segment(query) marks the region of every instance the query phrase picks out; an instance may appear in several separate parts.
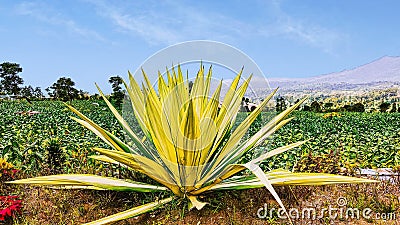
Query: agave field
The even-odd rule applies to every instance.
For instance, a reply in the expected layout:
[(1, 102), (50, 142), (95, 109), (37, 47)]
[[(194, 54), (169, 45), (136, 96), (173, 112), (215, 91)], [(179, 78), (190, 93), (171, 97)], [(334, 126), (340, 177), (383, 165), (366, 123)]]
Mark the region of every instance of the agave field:
[[(163, 87), (160, 99), (167, 98), (168, 94), (174, 93), (169, 87), (183, 88), (174, 98), (187, 98), (188, 104), (181, 106), (186, 109), (181, 112), (171, 108), (171, 115), (180, 114), (188, 120), (175, 128), (184, 130), (188, 136), (201, 134), (194, 128), (204, 126), (192, 111), (199, 110), (199, 115), (209, 115), (221, 127), (215, 131), (215, 137), (210, 133), (205, 137), (212, 145), (199, 148), (212, 153), (208, 154), (191, 153), (186, 151), (193, 143), (189, 141), (180, 143), (186, 148), (178, 149), (186, 158), (175, 158), (172, 150), (168, 150), (167, 136), (159, 136), (162, 127), (156, 127), (157, 123), (143, 123), (145, 121), (157, 120), (157, 109), (150, 107), (158, 107), (156, 92), (137, 89), (135, 85), (128, 88), (131, 99), (139, 99), (144, 95), (156, 102), (146, 110), (152, 112), (139, 111), (137, 118), (141, 119), (142, 123), (127, 123), (119, 115), (120, 111), (114, 109), (107, 100), (89, 100), (73, 101), (66, 104), (58, 101), (40, 101), (29, 103), (25, 101), (0, 101), (0, 158), (18, 170), (18, 178), (33, 178), (14, 182), (59, 186), (82, 187), (98, 190), (164, 191), (169, 189), (175, 195), (189, 200), (188, 206), (200, 209), (206, 204), (198, 200), (197, 196), (209, 190), (242, 189), (265, 186), (272, 194), (279, 205), (283, 206), (269, 181), (263, 179), (265, 175), (262, 171), (272, 171), (266, 175), (276, 179), (274, 185), (301, 184), (356, 183), (369, 181), (365, 179), (348, 178), (342, 176), (322, 177), (333, 181), (311, 179), (313, 175), (304, 174), (296, 177), (289, 171), (300, 172), (310, 172), (307, 168), (324, 168), (324, 164), (334, 163), (337, 168), (344, 169), (396, 167), (400, 164), (400, 113), (350, 113), (330, 114), (296, 111), (292, 112), (293, 119), (283, 120), (297, 105), (280, 114), (273, 112), (261, 112), (261, 109), (253, 113), (239, 112), (236, 118), (229, 110), (235, 111), (240, 103), (234, 100), (224, 103), (227, 111), (219, 112), (218, 105), (206, 100), (198, 100), (188, 93), (188, 86), (179, 87), (181, 77), (169, 78), (170, 84)], [(176, 198), (170, 197), (162, 200), (140, 206), (90, 224), (103, 224), (132, 217), (156, 208)], [(207, 79), (198, 76), (193, 88), (200, 94), (206, 93)], [(232, 92), (232, 99), (242, 99), (246, 88), (239, 87), (240, 92)], [(99, 176), (115, 177), (136, 180), (127, 182), (108, 180)], [(324, 161), (312, 162), (304, 160), (320, 156), (325, 157)], [(0, 195), (16, 194), (10, 188), (2, 189)], [(311, 172), (340, 173), (341, 171), (319, 169)], [(71, 174), (60, 177), (35, 177), (55, 174)], [(140, 110), (143, 104), (132, 100), (132, 105)], [(145, 174), (140, 176), (125, 167), (131, 167)], [(197, 177), (192, 178), (189, 173), (183, 176), (191, 168)], [(85, 177), (72, 174), (93, 174), (93, 177)], [(141, 165), (137, 160), (148, 154)], [(174, 164), (166, 164), (164, 157), (168, 158)], [(157, 174), (152, 170), (163, 164)], [(277, 123), (268, 123), (277, 115)], [(260, 171), (254, 166), (253, 161), (259, 163)], [(107, 150), (109, 144), (117, 150)], [(89, 179), (95, 183), (89, 184), (85, 179)], [(77, 115), (82, 119), (70, 119)], [(139, 150), (129, 147), (137, 145)], [(229, 178), (234, 174), (239, 176), (235, 178)], [(2, 179), (1, 181), (9, 181), (14, 179)], [(14, 210), (22, 211), (19, 206)], [(197, 165), (197, 161), (205, 163)], [(166, 187), (157, 186), (161, 183)], [(141, 138), (135, 137), (140, 133)], [(256, 176), (249, 176), (252, 172)]]

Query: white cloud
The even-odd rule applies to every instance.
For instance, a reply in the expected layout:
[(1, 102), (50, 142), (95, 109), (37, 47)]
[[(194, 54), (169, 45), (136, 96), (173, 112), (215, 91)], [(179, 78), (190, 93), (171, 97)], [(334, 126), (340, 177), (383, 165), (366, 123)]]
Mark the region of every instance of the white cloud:
[(282, 32), (290, 37), (290, 38), (299, 39), (308, 44), (319, 48), (331, 54), (337, 44), (341, 42), (345, 39), (345, 35), (323, 27), (313, 24), (306, 24), (300, 21), (295, 21), (289, 17), (285, 24), (281, 24), (282, 28)]
[(143, 5), (140, 4), (127, 6), (126, 5), (118, 7), (114, 2), (88, 0), (86, 1), (96, 6), (98, 14), (109, 19), (116, 25), (118, 30), (143, 38), (147, 42), (151, 44), (173, 44), (183, 41), (197, 39), (211, 39), (225, 41), (230, 41), (235, 39), (239, 36), (245, 36), (247, 30), (254, 29), (249, 25), (236, 19), (213, 12), (209, 10), (203, 10), (186, 4), (179, 4), (173, 1), (168, 1), (156, 2), (148, 1)]
[(166, 43), (170, 44), (179, 41), (180, 38), (178, 33), (166, 27), (148, 20), (143, 16), (136, 16), (134, 17), (126, 14), (122, 14), (114, 10), (109, 11), (107, 16), (121, 29), (127, 32), (131, 32), (140, 36), (150, 43), (154, 44), (155, 43)]
[[(235, 11), (224, 11), (210, 6), (206, 3), (194, 5), (193, 3), (181, 1), (134, 1), (80, 0), (89, 4), (93, 7), (97, 14), (107, 19), (115, 26), (115, 30), (141, 38), (151, 45), (169, 45), (188, 40), (201, 39), (214, 40), (231, 43), (255, 40), (262, 38), (279, 37), (298, 42), (317, 48), (329, 53), (333, 53), (338, 45), (347, 39), (346, 35), (329, 28), (319, 25), (317, 21), (307, 21), (301, 18), (295, 18), (284, 11), (281, 7), (281, 1), (276, 1), (249, 3), (248, 7), (254, 8), (254, 15), (250, 18)], [(69, 18), (42, 2), (24, 2), (17, 5), (16, 12), (21, 15), (30, 16), (36, 19), (49, 24), (64, 27), (70, 32), (85, 38), (100, 41), (106, 41), (104, 37), (94, 30), (83, 27), (74, 20)], [(230, 4), (236, 4), (227, 2), (228, 9)]]
[[(116, 25), (116, 29), (141, 38), (153, 45), (161, 44), (164, 45), (174, 44), (183, 41), (197, 39), (210, 39), (225, 42), (232, 42), (277, 36), (291, 40), (299, 41), (307, 45), (321, 49), (326, 52), (332, 53), (336, 47), (346, 39), (346, 35), (325, 27), (318, 25), (318, 21), (307, 21), (297, 18), (292, 17), (281, 9), (280, 1), (271, 1), (266, 4), (258, 2), (249, 4), (248, 7), (254, 8), (255, 16), (251, 19), (247, 18), (247, 15), (231, 15), (213, 7), (205, 3), (203, 7), (196, 6), (187, 2), (181, 1), (151, 1), (129, 3), (125, 2), (120, 5), (114, 1), (102, 0), (85, 0), (95, 6), (97, 13), (111, 21)], [(233, 3), (226, 2), (228, 8)], [(267, 12), (262, 10), (263, 5)], [(234, 16), (241, 17), (237, 20)], [(257, 18), (259, 14), (260, 19)]]
[(53, 10), (50, 6), (45, 4), (41, 2), (23, 2), (15, 6), (15, 11), (18, 15), (29, 16), (35, 19), (48, 24), (65, 27), (68, 31), (85, 38), (91, 40), (106, 41), (103, 37), (95, 31), (79, 26), (75, 21), (64, 17), (64, 16), (57, 12)]
[(319, 48), (328, 53), (333, 53), (335, 47), (347, 39), (347, 35), (329, 28), (324, 27), (319, 25), (317, 21), (309, 21), (303, 20), (299, 18), (295, 18), (291, 16), (282, 10), (280, 5), (280, 1), (275, 1), (268, 7), (272, 7), (273, 17), (275, 22), (270, 23), (262, 28), (260, 33), (266, 37), (275, 36), (282, 36), (294, 40), (300, 41), (305, 43), (311, 46)]

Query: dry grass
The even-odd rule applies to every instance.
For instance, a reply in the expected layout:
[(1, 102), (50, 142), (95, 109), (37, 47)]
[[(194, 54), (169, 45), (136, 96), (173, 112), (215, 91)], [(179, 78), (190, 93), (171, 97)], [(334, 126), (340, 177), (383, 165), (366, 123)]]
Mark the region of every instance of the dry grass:
[[(44, 225), (67, 224), (79, 224), (90, 221), (125, 210), (131, 207), (155, 200), (158, 196), (154, 194), (126, 193), (118, 193), (106, 191), (72, 190), (54, 190), (36, 187), (3, 185), (1, 190), (20, 194), (24, 202), (23, 212), (14, 220), (14, 224)], [(265, 188), (251, 190), (211, 193), (202, 199), (210, 203), (201, 211), (193, 210), (188, 212), (186, 202), (177, 200), (157, 210), (116, 224), (165, 224), (170, 225), (185, 224), (238, 224), (242, 225), (249, 224), (287, 224), (287, 220), (279, 219), (275, 213), (272, 218), (259, 219), (257, 215), (257, 210), (267, 204), (269, 209), (273, 207), (278, 209), (278, 205)], [(279, 187), (277, 190), (287, 208), (293, 208), (304, 209), (305, 207), (319, 209), (329, 207), (337, 207), (337, 198), (342, 197), (347, 199), (347, 206), (360, 209), (371, 208), (372, 212), (379, 213), (395, 213), (397, 220), (351, 219), (341, 219), (331, 220), (327, 214), (323, 218), (314, 220), (306, 219), (300, 219), (294, 220), (295, 224), (400, 224), (400, 197), (399, 184), (383, 182), (375, 184), (349, 185), (342, 185), (319, 187)]]

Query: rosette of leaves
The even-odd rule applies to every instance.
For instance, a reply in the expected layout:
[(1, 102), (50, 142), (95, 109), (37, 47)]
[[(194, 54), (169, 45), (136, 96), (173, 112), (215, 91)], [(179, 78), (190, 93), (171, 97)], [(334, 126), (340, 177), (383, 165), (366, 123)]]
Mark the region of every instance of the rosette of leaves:
[[(191, 208), (201, 209), (207, 204), (200, 201), (197, 196), (213, 191), (266, 187), (283, 209), (284, 205), (274, 189), (273, 185), (319, 185), (343, 183), (375, 182), (370, 180), (336, 175), (313, 173), (294, 173), (283, 170), (263, 171), (258, 165), (269, 158), (301, 145), (304, 141), (295, 143), (266, 152), (254, 159), (243, 162), (245, 154), (260, 145), (279, 128), (290, 122), (291, 118), (286, 118), (290, 112), (297, 108), (304, 100), (283, 111), (245, 140), (247, 131), (277, 90), (275, 90), (251, 113), (237, 126), (233, 128), (242, 100), (252, 76), (240, 83), (241, 71), (233, 80), (230, 87), (221, 99), (222, 80), (212, 93), (211, 88), (212, 69), (207, 72), (201, 67), (189, 92), (189, 80), (184, 78), (180, 66), (167, 72), (165, 78), (159, 73), (157, 89), (153, 86), (143, 70), (144, 81), (141, 87), (129, 72), (129, 84), (124, 82), (125, 87), (131, 101), (134, 114), (145, 137), (140, 137), (98, 89), (104, 100), (132, 141), (132, 146), (125, 143), (110, 132), (105, 130), (71, 106), (67, 106), (81, 118), (72, 118), (92, 131), (109, 145), (110, 149), (94, 148), (100, 154), (91, 157), (104, 162), (119, 164), (138, 172), (142, 173), (155, 180), (160, 185), (152, 185), (129, 180), (121, 180), (109, 177), (81, 174), (69, 174), (48, 176), (19, 180), (11, 183), (45, 185), (62, 188), (83, 188), (101, 190), (152, 192), (171, 192), (170, 197), (133, 208), (87, 224), (104, 224), (132, 217), (155, 209), (175, 198), (187, 199)], [(240, 175), (240, 171), (250, 169), (253, 175)]]
[(62, 171), (65, 160), (66, 157), (61, 145), (61, 141), (57, 138), (52, 138), (45, 141), (44, 144), (46, 151), (46, 161), (51, 173), (53, 174), (58, 173)]

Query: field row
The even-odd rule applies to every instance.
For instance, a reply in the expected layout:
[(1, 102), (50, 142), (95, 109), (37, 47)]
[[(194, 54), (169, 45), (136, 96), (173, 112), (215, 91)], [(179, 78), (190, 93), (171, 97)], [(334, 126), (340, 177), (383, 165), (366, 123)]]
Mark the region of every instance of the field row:
[[(323, 114), (308, 112), (293, 112), (294, 119), (275, 134), (260, 148), (246, 156), (251, 158), (271, 149), (301, 140), (310, 140), (299, 148), (280, 155), (264, 163), (264, 168), (293, 168), (303, 155), (311, 154), (316, 155), (333, 153), (339, 156), (341, 163), (363, 168), (390, 167), (400, 164), (400, 113), (346, 113), (338, 114), (328, 117)], [(30, 174), (36, 174), (40, 171), (48, 153), (45, 146), (54, 138), (60, 141), (65, 157), (64, 172), (75, 172), (80, 171), (84, 172), (89, 168), (95, 169), (100, 166), (91, 160), (86, 161), (88, 155), (93, 154), (91, 147), (108, 147), (98, 138), (69, 117), (73, 115), (62, 102), (54, 101), (41, 101), (30, 104), (24, 101), (2, 101), (0, 105), (0, 149), (1, 157), (5, 157), (23, 171)], [(101, 126), (124, 139), (123, 131), (103, 101), (75, 101), (71, 104)], [(250, 132), (254, 132), (271, 117), (272, 112), (262, 114), (262, 119), (258, 120)], [(247, 113), (239, 113), (237, 121), (241, 121), (246, 117)], [(37, 111), (41, 114), (27, 115), (26, 111)], [(136, 126), (133, 130), (139, 130)]]

